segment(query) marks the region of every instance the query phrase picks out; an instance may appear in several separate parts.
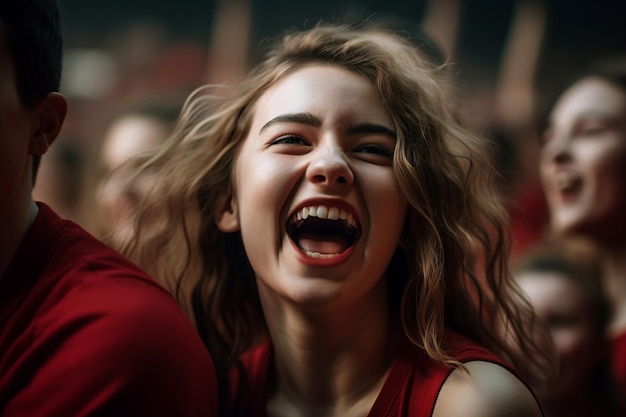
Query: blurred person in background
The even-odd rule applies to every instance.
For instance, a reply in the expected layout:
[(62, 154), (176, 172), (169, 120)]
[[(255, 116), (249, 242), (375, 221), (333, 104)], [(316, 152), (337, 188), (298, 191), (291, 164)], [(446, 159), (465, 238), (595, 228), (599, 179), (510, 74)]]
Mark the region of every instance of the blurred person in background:
[(527, 296), (537, 315), (546, 322), (551, 331), (559, 358), (559, 376), (548, 388), (537, 391), (547, 417), (624, 416), (623, 398), (619, 395), (612, 367), (610, 343), (605, 336), (610, 317), (610, 305), (602, 287), (602, 271), (600, 254), (589, 241), (567, 237), (562, 239), (549, 239), (535, 246), (515, 263), (513, 274), (516, 281)]
[(158, 99), (142, 99), (123, 109), (114, 116), (106, 127), (98, 156), (98, 170), (94, 191), (96, 235), (118, 250), (132, 234), (132, 226), (128, 221), (145, 191), (149, 178), (145, 175), (141, 178), (132, 178), (132, 171), (138, 167), (127, 163), (131, 158), (139, 156), (160, 146), (171, 133), (175, 122), (182, 106), (182, 100), (174, 99), (168, 100), (162, 97)]
[(41, 416), (54, 417), (103, 416), (175, 416), (204, 417), (217, 415), (217, 390), (212, 360), (194, 329), (169, 293), (135, 265), (88, 233), (74, 222), (62, 219), (45, 203), (35, 202), (32, 192), (41, 158), (55, 142), (64, 122), (67, 110), (67, 101), (59, 92), (63, 49), (58, 6), (54, 0), (0, 0), (0, 199), (0, 387), (0, 414), (4, 417)]
[(550, 225), (553, 232), (565, 235), (581, 235), (593, 240), (602, 250), (604, 257), (603, 285), (611, 305), (612, 314), (608, 327), (608, 335), (612, 343), (615, 373), (622, 390), (626, 396), (626, 126), (626, 57), (610, 58), (591, 66), (562, 92), (551, 110), (540, 160), (540, 174), (550, 213)]

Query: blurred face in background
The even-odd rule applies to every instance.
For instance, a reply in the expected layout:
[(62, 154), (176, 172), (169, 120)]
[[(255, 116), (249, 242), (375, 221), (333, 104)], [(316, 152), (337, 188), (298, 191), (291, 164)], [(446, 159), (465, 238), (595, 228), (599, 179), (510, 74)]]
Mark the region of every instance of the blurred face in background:
[(547, 395), (552, 398), (561, 398), (588, 390), (587, 386), (591, 373), (599, 366), (602, 349), (603, 338), (597, 335), (603, 331), (597, 329), (598, 325), (588, 299), (582, 287), (571, 279), (558, 272), (546, 271), (525, 271), (517, 273), (515, 277), (517, 282), (528, 298), (537, 315), (547, 323), (554, 340), (559, 358), (560, 376)]
[(104, 138), (100, 159), (101, 171), (101, 178), (96, 197), (98, 211), (100, 235), (106, 236), (115, 230), (114, 235), (110, 236), (114, 245), (124, 241), (130, 236), (132, 228), (128, 221), (144, 191), (144, 181), (140, 180), (132, 183), (129, 182), (134, 166), (123, 165), (132, 157), (150, 150), (160, 145), (165, 139), (169, 133), (169, 129), (164, 123), (149, 117), (138, 115), (129, 115), (119, 119), (109, 128)]
[(580, 233), (608, 243), (614, 243), (615, 239), (625, 240), (626, 223), (626, 92), (617, 86), (599, 78), (589, 77), (574, 84), (560, 97), (550, 116), (550, 126), (545, 136), (546, 140), (541, 153), (540, 170), (541, 178), (551, 215), (551, 225), (554, 231)]

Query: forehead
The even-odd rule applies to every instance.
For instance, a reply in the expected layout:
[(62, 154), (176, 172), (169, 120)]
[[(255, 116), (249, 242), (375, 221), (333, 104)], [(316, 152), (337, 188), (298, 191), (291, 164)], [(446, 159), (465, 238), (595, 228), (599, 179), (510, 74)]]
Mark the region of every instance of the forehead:
[(583, 115), (613, 116), (620, 115), (626, 116), (626, 92), (617, 86), (605, 80), (595, 77), (588, 77), (577, 82), (565, 91), (561, 97), (557, 102), (553, 111), (551, 120), (556, 121), (568, 119)]
[(162, 122), (150, 117), (139, 115), (126, 115), (115, 121), (108, 130), (103, 140), (103, 148), (101, 154), (102, 160), (114, 167), (115, 166), (138, 153), (145, 151), (163, 142), (168, 133), (167, 127)]
[(325, 64), (309, 64), (287, 75), (272, 86), (261, 96), (255, 107), (254, 124), (263, 123), (281, 114), (292, 113), (309, 112), (321, 117), (325, 120), (348, 120), (358, 118), (361, 122), (364, 118), (372, 122), (384, 123), (391, 126), (391, 120), (381, 98), (373, 84), (363, 76), (337, 65)]

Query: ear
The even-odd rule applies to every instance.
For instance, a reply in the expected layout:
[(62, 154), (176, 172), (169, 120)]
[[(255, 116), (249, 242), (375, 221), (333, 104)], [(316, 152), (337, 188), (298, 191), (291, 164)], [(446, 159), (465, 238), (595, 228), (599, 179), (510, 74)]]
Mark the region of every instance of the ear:
[(30, 155), (36, 156), (40, 156), (46, 153), (48, 149), (57, 137), (63, 124), (67, 111), (67, 101), (61, 94), (54, 92), (49, 94), (34, 108), (34, 121), (28, 149)]
[(230, 193), (221, 198), (218, 211), (216, 215), (216, 223), (221, 232), (228, 233), (236, 232), (240, 230), (237, 206), (236, 202), (233, 196)]

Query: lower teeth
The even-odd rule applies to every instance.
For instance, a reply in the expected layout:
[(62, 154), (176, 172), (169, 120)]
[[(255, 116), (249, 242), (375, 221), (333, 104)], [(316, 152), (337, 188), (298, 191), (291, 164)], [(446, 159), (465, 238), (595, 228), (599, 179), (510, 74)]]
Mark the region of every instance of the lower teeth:
[(318, 252), (306, 251), (304, 251), (306, 255), (312, 258), (321, 259), (325, 259), (332, 258), (340, 254), (322, 254)]

